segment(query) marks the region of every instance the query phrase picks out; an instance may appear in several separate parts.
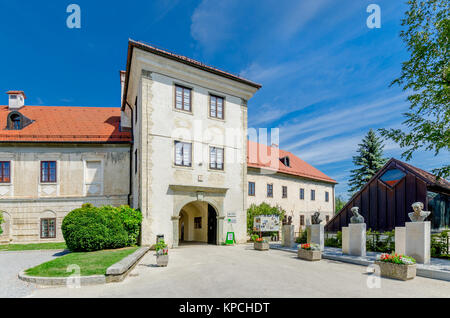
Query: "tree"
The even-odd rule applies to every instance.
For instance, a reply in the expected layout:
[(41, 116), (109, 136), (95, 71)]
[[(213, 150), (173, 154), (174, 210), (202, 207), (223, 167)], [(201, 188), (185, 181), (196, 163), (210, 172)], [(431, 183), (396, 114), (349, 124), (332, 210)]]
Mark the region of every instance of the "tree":
[(335, 199), (335, 214), (338, 214), (341, 209), (345, 206), (346, 202), (343, 198), (343, 197), (339, 195)]
[(3, 234), (3, 230), (1, 226), (4, 222), (2, 211), (0, 211), (0, 235)]
[(373, 175), (386, 163), (387, 159), (383, 158), (383, 150), (384, 146), (381, 140), (371, 128), (363, 139), (361, 144), (359, 144), (358, 155), (353, 157), (353, 164), (358, 167), (351, 171), (351, 177), (349, 181), (349, 187), (350, 185), (349, 193), (352, 194), (362, 188), (363, 185), (368, 182)]
[[(408, 128), (405, 132), (400, 129), (379, 129), (382, 135), (395, 141), (405, 150), (402, 155), (407, 160), (411, 159), (414, 152), (420, 149), (434, 152), (435, 157), (442, 150), (450, 150), (450, 46), (449, 42), (450, 32), (450, 6), (448, 0), (408, 0), (409, 9), (405, 12), (406, 16), (402, 21), (403, 29), (400, 35), (410, 53), (410, 59), (403, 63), (400, 77), (394, 80), (391, 85), (397, 84), (405, 90), (412, 91), (409, 96), (410, 108), (404, 115), (407, 119), (402, 123)], [(447, 178), (450, 174), (450, 165), (445, 165), (432, 171), (440, 177)]]

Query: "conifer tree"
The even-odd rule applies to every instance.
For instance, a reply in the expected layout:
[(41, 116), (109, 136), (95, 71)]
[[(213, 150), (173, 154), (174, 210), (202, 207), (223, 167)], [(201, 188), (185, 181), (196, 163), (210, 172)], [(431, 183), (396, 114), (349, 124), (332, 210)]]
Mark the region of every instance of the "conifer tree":
[(380, 168), (382, 168), (387, 161), (387, 159), (383, 158), (383, 150), (384, 146), (380, 137), (371, 129), (370, 129), (366, 136), (362, 140), (357, 151), (358, 155), (353, 157), (353, 164), (357, 167), (351, 171), (351, 177), (349, 181), (349, 192), (351, 195), (360, 190)]

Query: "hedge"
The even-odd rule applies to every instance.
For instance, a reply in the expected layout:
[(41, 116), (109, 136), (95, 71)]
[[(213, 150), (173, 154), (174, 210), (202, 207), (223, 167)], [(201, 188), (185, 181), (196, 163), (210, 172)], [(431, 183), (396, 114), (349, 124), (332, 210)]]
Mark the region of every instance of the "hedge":
[(71, 211), (64, 219), (62, 225), (62, 232), (68, 248), (72, 251), (78, 252), (85, 251), (93, 251), (105, 249), (114, 249), (129, 246), (136, 245), (139, 235), (142, 218), (141, 213), (127, 206), (122, 206), (117, 208), (111, 206), (95, 207), (90, 204), (84, 204), (81, 208)]

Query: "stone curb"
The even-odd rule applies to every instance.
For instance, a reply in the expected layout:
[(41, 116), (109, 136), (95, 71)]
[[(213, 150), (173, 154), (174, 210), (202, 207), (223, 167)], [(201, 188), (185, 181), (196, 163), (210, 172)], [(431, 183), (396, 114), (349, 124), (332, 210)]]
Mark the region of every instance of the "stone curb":
[(133, 253), (126, 257), (120, 261), (107, 268), (106, 275), (121, 275), (125, 273), (129, 269), (140, 259), (147, 253), (150, 248), (147, 246), (145, 246), (140, 248)]
[[(80, 286), (104, 284), (112, 282), (118, 282), (122, 281), (144, 255), (148, 252), (149, 248), (148, 246), (144, 246), (135, 251), (135, 252), (109, 267), (106, 275), (79, 276)], [(72, 280), (79, 278), (77, 277), (39, 277), (26, 275), (24, 270), (17, 275), (20, 280), (42, 286), (66, 286), (69, 281), (72, 285)]]
[[(423, 268), (421, 264), (417, 264), (416, 275), (427, 278), (448, 281), (450, 281), (450, 272), (442, 270), (437, 269)], [(373, 261), (362, 258), (354, 258), (342, 256), (329, 255), (322, 253), (322, 258), (346, 263), (350, 263), (355, 265), (366, 266), (370, 265), (374, 263)], [(286, 248), (272, 247), (271, 245), (270, 249), (279, 250), (293, 253), (297, 253), (290, 249)]]

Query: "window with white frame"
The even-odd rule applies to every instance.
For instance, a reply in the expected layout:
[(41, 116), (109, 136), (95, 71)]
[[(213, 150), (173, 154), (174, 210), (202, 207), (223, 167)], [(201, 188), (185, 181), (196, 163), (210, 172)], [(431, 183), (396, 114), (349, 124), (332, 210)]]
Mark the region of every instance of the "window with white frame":
[(181, 110), (187, 111), (190, 112), (192, 111), (191, 104), (191, 99), (192, 101), (191, 94), (191, 89), (179, 85), (175, 85), (175, 108)]
[(175, 141), (175, 165), (180, 166), (184, 166), (191, 167), (192, 165), (192, 143), (188, 143), (179, 141)]
[(210, 147), (210, 167), (211, 169), (222, 170), (224, 169), (224, 149), (222, 148), (214, 147)]
[(218, 96), (212, 95), (210, 95), (210, 117), (215, 118), (224, 119), (224, 98)]

